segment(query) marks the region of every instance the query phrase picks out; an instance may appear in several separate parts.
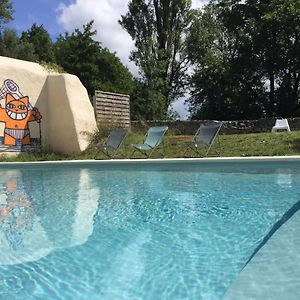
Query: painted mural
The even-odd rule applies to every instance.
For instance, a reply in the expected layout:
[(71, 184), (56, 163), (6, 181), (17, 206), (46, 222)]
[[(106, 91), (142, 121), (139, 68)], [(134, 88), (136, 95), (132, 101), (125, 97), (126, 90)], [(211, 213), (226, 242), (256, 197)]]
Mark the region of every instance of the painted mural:
[(7, 146), (14, 149), (19, 150), (26, 149), (26, 146), (31, 146), (30, 130), (28, 124), (34, 121), (38, 123), (40, 136), (39, 138), (41, 142), (41, 131), (40, 129), (42, 116), (37, 108), (32, 106), (29, 100), (29, 96), (25, 96), (21, 93), (18, 85), (14, 81), (10, 79), (6, 79), (3, 84), (0, 90), (0, 101), (4, 99), (5, 101), (4, 108), (0, 103), (0, 122), (5, 123), (4, 128), (3, 145)]

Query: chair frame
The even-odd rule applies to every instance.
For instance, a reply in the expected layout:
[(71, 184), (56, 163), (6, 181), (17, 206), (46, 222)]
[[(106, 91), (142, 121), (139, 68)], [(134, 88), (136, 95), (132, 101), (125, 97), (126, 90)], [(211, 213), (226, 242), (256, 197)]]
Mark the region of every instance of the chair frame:
[[(154, 151), (157, 150), (157, 152), (161, 154), (164, 158), (166, 154), (165, 146), (164, 137), (168, 129), (168, 126), (152, 126), (154, 127), (150, 127), (145, 135), (144, 140), (143, 138), (143, 143), (139, 145), (146, 145), (151, 148), (149, 150), (149, 155), (147, 152), (148, 150), (144, 150), (136, 148), (134, 145), (138, 145), (139, 144), (132, 144), (132, 145), (134, 148), (133, 152), (131, 153), (130, 158), (132, 158), (133, 154), (137, 151), (142, 154), (147, 158), (150, 158)], [(165, 129), (160, 139), (161, 140), (158, 140), (154, 147), (153, 147), (146, 143), (145, 142), (149, 134), (150, 129), (152, 128), (156, 128), (157, 127), (165, 127)], [(159, 151), (159, 146), (162, 145), (163, 151), (163, 153)]]
[[(97, 151), (101, 152), (109, 158), (112, 159), (114, 159), (119, 149), (124, 145), (124, 149), (125, 155), (121, 157), (124, 158), (126, 158), (127, 154), (126, 147), (124, 142), (128, 134), (128, 129), (120, 128), (119, 128), (111, 131), (109, 135), (106, 139), (105, 143), (97, 145), (96, 147)], [(118, 131), (123, 131), (124, 133), (124, 135), (121, 140), (118, 146), (119, 147), (110, 147), (108, 144), (109, 140), (114, 133)], [(96, 157), (97, 153), (96, 152), (94, 159), (96, 159)], [(105, 146), (108, 146), (107, 150), (106, 148), (105, 150)], [(111, 155), (110, 155), (110, 152), (115, 154)]]
[[(206, 157), (210, 151), (216, 139), (217, 138), (219, 151), (217, 153), (219, 157), (221, 153), (221, 146), (219, 138), (219, 133), (222, 127), (224, 122), (222, 121), (216, 121), (214, 122), (204, 123), (200, 125), (197, 131), (191, 141), (187, 142), (187, 148), (186, 149), (183, 155), (184, 158), (186, 153), (189, 149), (190, 149), (196, 153), (198, 155), (200, 154), (199, 150), (204, 148), (207, 147), (208, 147), (208, 149), (205, 154), (204, 157)], [(219, 126), (218, 130), (217, 130), (209, 143), (198, 148), (196, 147), (191, 147), (188, 143), (194, 141), (196, 144), (196, 139), (200, 131), (202, 126), (208, 125), (212, 125), (213, 124), (219, 124)], [(199, 157), (203, 157), (204, 156), (201, 156)]]

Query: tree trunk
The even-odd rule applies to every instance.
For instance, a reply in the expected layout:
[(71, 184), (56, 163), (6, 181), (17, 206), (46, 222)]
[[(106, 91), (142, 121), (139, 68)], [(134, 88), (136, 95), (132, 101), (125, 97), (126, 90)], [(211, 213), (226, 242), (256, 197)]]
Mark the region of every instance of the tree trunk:
[(272, 72), (269, 73), (270, 84), (269, 101), (269, 113), (274, 113), (275, 96), (275, 80), (274, 73)]

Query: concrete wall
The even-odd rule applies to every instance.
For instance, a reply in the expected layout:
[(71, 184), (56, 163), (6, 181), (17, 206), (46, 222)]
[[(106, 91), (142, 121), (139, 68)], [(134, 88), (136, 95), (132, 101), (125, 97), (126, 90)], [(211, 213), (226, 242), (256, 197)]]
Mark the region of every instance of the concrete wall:
[[(20, 90), (24, 96), (29, 96), (29, 100), (31, 105), (39, 110), (42, 116), (41, 125), (42, 146), (48, 148), (52, 151), (69, 154), (74, 153), (78, 153), (86, 149), (89, 141), (89, 134), (93, 133), (96, 129), (96, 122), (92, 105), (85, 88), (76, 76), (68, 74), (61, 74), (54, 72), (50, 72), (37, 63), (33, 63), (0, 56), (0, 89), (3, 84), (4, 80), (9, 79), (13, 80), (19, 86)], [(31, 137), (39, 135), (39, 126), (37, 122), (30, 122), (29, 127)], [(0, 120), (0, 136), (3, 135), (4, 128), (6, 123)], [(5, 103), (5, 99), (1, 99), (0, 103), (3, 109)]]

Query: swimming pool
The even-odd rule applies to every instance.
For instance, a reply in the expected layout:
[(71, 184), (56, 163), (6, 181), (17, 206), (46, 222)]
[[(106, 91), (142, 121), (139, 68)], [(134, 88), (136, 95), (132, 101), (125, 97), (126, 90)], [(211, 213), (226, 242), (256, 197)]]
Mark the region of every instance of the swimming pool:
[(280, 220), (286, 211), (299, 201), (300, 191), (300, 164), (296, 162), (208, 163), (189, 162), (161, 164), (137, 163), (129, 164), (80, 164), (49, 164), (1, 165), (0, 187), (0, 299), (99, 299), (103, 300), (138, 299), (148, 300), (167, 299), (220, 299), (276, 222)]

